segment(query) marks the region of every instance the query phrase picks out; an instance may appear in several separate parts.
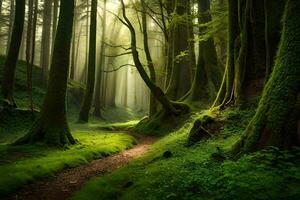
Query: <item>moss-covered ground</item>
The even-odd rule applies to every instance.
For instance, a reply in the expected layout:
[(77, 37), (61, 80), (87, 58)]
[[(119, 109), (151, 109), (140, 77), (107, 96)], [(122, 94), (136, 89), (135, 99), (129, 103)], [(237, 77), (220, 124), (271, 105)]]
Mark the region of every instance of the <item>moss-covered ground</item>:
[[(170, 199), (243, 199), (247, 200), (252, 199), (299, 199), (300, 193), (300, 149), (294, 149), (294, 151), (286, 152), (280, 151), (276, 148), (272, 148), (252, 154), (245, 155), (237, 161), (228, 159), (224, 161), (219, 161), (214, 155), (228, 152), (240, 136), (255, 112), (253, 109), (247, 109), (235, 108), (219, 113), (214, 113), (210, 111), (194, 114), (182, 128), (164, 137), (154, 145), (150, 153), (139, 159), (127, 166), (104, 177), (94, 179), (87, 183), (73, 198), (76, 200), (126, 199), (130, 200), (149, 199), (157, 200)], [(224, 125), (220, 132), (209, 139), (198, 143), (190, 147), (186, 145), (188, 134), (193, 125), (193, 122), (203, 114), (208, 115), (212, 115), (223, 121)], [(166, 151), (171, 152), (167, 157), (163, 156)]]

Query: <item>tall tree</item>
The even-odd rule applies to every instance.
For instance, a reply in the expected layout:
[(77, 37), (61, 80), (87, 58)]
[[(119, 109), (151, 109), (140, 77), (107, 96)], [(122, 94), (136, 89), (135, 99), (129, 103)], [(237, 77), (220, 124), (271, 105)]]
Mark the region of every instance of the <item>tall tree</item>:
[[(102, 72), (105, 66), (105, 48), (106, 30), (107, 19), (106, 15), (107, 9), (106, 11), (107, 5), (107, 1), (105, 0), (103, 2), (103, 6), (102, 25), (101, 46), (100, 47), (100, 57), (99, 55), (100, 60), (97, 69), (97, 75), (96, 80), (95, 91), (94, 108), (95, 106), (94, 114), (97, 118), (98, 117), (102, 118), (101, 111), (101, 85), (103, 73)], [(115, 26), (115, 25), (116, 24), (112, 25)]]
[(84, 97), (79, 116), (79, 121), (86, 122), (88, 122), (90, 109), (91, 109), (92, 102), (94, 89), (95, 79), (96, 50), (96, 42), (97, 22), (97, 0), (92, 0), (91, 7), (91, 14), (90, 33), (89, 50), (88, 69), (88, 73), (87, 84)]
[[(220, 85), (220, 79), (222, 79), (222, 68), (219, 63), (213, 37), (209, 37), (208, 39), (203, 41), (201, 39), (199, 42), (199, 51), (196, 72), (192, 86), (187, 98), (187, 100), (192, 102), (202, 100), (207, 100), (211, 101), (215, 98)], [(198, 21), (200, 25), (210, 22), (212, 18), (210, 11), (210, 0), (198, 0)], [(203, 28), (200, 26), (199, 30), (200, 34), (203, 32)]]
[(251, 121), (240, 140), (235, 145), (233, 151), (236, 155), (241, 153), (250, 152), (269, 146), (275, 146), (286, 149), (300, 144), (299, 134), (300, 126), (299, 120), (300, 118), (300, 59), (299, 55), (300, 53), (300, 13), (298, 12), (300, 9), (300, 2), (297, 0), (288, 0), (285, 9), (285, 13), (283, 21), (283, 29), (280, 44), (275, 63), (274, 69), (265, 88), (255, 116)]
[(74, 144), (75, 140), (72, 136), (68, 125), (66, 113), (66, 95), (68, 75), (69, 70), (70, 52), (74, 10), (74, 0), (61, 0), (59, 19), (55, 41), (53, 55), (50, 72), (48, 86), (46, 94), (41, 111), (28, 134), (16, 141), (15, 144), (27, 144), (41, 142), (53, 146), (61, 146), (69, 144)]
[(192, 25), (192, 18), (189, 14), (191, 9), (190, 2), (185, 0), (176, 0), (174, 7), (174, 11), (172, 19), (169, 30), (169, 37), (173, 37), (169, 42), (174, 43), (170, 47), (171, 47), (169, 56), (171, 56), (172, 60), (172, 68), (170, 80), (167, 90), (167, 95), (173, 100), (177, 100), (184, 96), (191, 88), (192, 78), (192, 71), (195, 67), (195, 57), (194, 50), (191, 44), (190, 40), (194, 40), (190, 33), (190, 29)]
[(16, 0), (16, 9), (14, 22), (10, 45), (9, 44), (9, 49), (8, 53), (3, 69), (2, 91), (4, 102), (7, 106), (11, 106), (15, 107), (16, 106), (13, 95), (14, 87), (15, 75), (16, 65), (20, 48), (22, 38), (24, 22), (25, 14), (25, 0)]
[(70, 78), (71, 80), (75, 80), (76, 66), (76, 34), (77, 24), (78, 16), (76, 6), (77, 8), (77, 1), (75, 0), (75, 6), (73, 26), (73, 31), (71, 52), (71, 59), (70, 74)]
[(13, 29), (15, 14), (15, 1), (13, 0), (11, 0), (10, 7), (9, 23), (8, 35), (7, 36), (7, 43), (6, 54), (8, 54), (10, 46), (11, 40)]
[(31, 57), (32, 53), (30, 52), (32, 51), (33, 27), (34, 4), (34, 0), (29, 0), (28, 3), (28, 22), (27, 29), (26, 48), (26, 55), (27, 73), (27, 85), (29, 93), (30, 99), (30, 106), (31, 110), (33, 110), (32, 93), (32, 74)]
[(41, 46), (40, 61), (40, 65), (42, 68), (42, 78), (43, 80), (47, 80), (48, 72), (50, 63), (50, 59), (51, 39), (51, 33), (52, 5), (52, 0), (44, 0), (43, 11), (43, 20), (42, 37)]
[[(146, 55), (148, 70), (149, 68), (150, 77), (151, 81), (155, 84), (156, 84), (156, 74), (152, 58), (149, 47), (148, 40), (148, 36), (147, 17), (146, 15), (147, 9), (145, 0), (141, 0), (142, 12), (142, 24), (143, 34), (144, 50)], [(156, 113), (157, 109), (157, 103), (155, 98), (153, 94), (151, 94), (150, 97), (150, 110), (149, 115), (150, 117), (154, 115)]]
[(53, 0), (53, 15), (52, 30), (52, 54), (53, 52), (54, 45), (56, 32), (57, 27), (58, 15), (59, 0)]

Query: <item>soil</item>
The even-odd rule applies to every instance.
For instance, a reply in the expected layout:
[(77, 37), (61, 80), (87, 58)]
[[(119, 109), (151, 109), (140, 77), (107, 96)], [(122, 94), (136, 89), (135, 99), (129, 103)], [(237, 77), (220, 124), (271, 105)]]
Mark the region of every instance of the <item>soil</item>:
[(95, 160), (88, 164), (74, 168), (68, 169), (64, 171), (59, 173), (53, 177), (43, 180), (35, 182), (32, 184), (25, 186), (10, 198), (16, 200), (64, 200), (70, 198), (75, 192), (79, 191), (82, 186), (90, 179), (94, 177), (102, 176), (115, 170), (127, 164), (132, 160), (144, 154), (149, 150), (151, 145), (156, 141), (156, 138), (148, 136), (143, 136), (139, 135), (137, 138), (138, 144), (131, 149), (122, 152), (99, 160)]

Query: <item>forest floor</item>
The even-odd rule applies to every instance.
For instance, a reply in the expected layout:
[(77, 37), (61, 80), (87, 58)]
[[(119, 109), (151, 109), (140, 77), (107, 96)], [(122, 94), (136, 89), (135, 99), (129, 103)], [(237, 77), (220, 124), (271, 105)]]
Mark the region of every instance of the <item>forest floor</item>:
[(39, 199), (48, 200), (64, 200), (70, 197), (81, 188), (83, 184), (87, 182), (90, 178), (94, 177), (98, 177), (104, 175), (117, 169), (127, 164), (132, 160), (146, 153), (149, 149), (152, 144), (156, 141), (156, 137), (138, 135), (138, 136), (135, 135), (137, 139), (138, 144), (132, 148), (128, 150), (122, 152), (115, 155), (109, 156), (105, 158), (92, 161), (91, 163), (74, 168), (65, 170), (62, 172), (49, 179), (35, 182), (22, 188), (12, 199), (25, 200), (41, 200)]
[[(261, 151), (243, 156), (237, 160), (232, 160), (227, 154), (233, 145), (241, 136), (245, 128), (255, 113), (255, 109), (251, 106), (247, 108), (236, 107), (228, 109), (221, 112), (209, 110), (195, 113), (179, 128), (171, 133), (164, 136), (155, 142), (148, 153), (125, 166), (99, 178), (95, 177), (84, 185), (85, 186), (70, 199), (75, 200), (110, 200), (114, 199), (123, 200), (167, 200), (171, 199), (190, 200), (210, 200), (214, 199), (231, 200), (255, 200), (253, 199), (276, 200), (280, 199), (289, 200), (298, 200), (300, 195), (300, 148), (296, 148), (292, 151), (282, 151), (274, 147)], [(190, 131), (195, 121), (204, 115), (208, 115), (219, 121), (223, 126), (209, 138), (198, 142), (192, 146), (187, 146), (187, 139)], [(220, 151), (224, 154), (225, 158), (220, 160), (214, 155), (219, 155)], [(169, 152), (167, 157), (165, 152)]]

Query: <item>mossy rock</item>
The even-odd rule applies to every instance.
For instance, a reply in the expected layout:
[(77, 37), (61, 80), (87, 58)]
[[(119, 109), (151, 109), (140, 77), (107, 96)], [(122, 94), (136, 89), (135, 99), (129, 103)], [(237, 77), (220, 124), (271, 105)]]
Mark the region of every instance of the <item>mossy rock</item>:
[(190, 132), (188, 137), (187, 144), (189, 146), (191, 146), (195, 144), (200, 141), (205, 140), (209, 138), (218, 133), (223, 125), (222, 124), (218, 119), (208, 115), (205, 115), (195, 121), (193, 126)]

